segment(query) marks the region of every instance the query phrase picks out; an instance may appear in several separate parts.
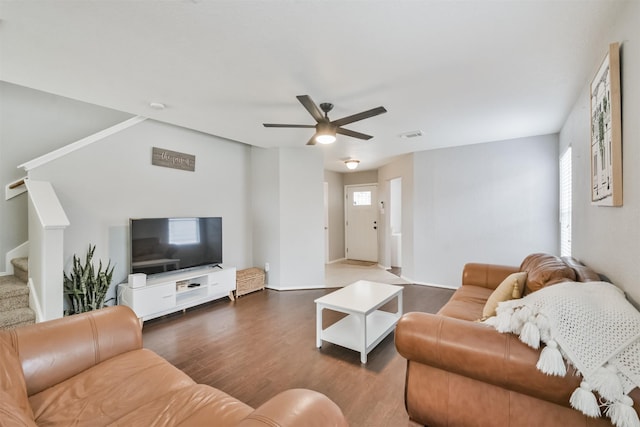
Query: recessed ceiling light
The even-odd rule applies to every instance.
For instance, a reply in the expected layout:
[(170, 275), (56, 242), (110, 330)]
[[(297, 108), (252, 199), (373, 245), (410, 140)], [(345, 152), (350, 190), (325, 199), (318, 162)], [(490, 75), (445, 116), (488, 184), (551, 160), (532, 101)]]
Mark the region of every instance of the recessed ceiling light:
[(398, 135), (401, 138), (413, 138), (422, 136), (422, 131), (420, 130), (414, 130), (416, 131), (411, 131), (402, 133)]
[(157, 102), (150, 102), (149, 105), (152, 108), (157, 110), (161, 110), (165, 109), (165, 104)]

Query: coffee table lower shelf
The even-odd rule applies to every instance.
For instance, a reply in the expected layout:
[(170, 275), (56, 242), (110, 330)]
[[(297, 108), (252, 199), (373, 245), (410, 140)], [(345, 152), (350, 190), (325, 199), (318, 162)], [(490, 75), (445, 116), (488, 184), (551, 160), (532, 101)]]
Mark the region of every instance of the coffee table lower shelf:
[[(377, 310), (366, 316), (350, 314), (322, 331), (320, 336), (322, 340), (356, 351), (361, 352), (361, 359), (362, 363), (366, 363), (366, 355), (390, 333), (394, 329), (399, 317), (396, 313), (391, 313)], [(361, 323), (363, 318), (366, 318), (366, 343), (362, 342), (363, 336)]]

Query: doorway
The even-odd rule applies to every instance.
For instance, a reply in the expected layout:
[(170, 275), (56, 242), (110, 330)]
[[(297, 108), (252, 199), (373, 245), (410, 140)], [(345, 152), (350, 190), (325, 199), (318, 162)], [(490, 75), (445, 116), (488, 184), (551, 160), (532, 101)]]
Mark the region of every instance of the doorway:
[(329, 187), (328, 182), (323, 182), (324, 198), (323, 204), (324, 202), (324, 241), (325, 263), (326, 265), (329, 261), (330, 256), (329, 251)]
[(389, 224), (390, 250), (390, 264), (392, 268), (402, 268), (402, 178), (394, 178), (389, 181)]
[(346, 198), (345, 207), (345, 254), (347, 259), (354, 260), (374, 262), (378, 262), (378, 222), (377, 199), (377, 184), (369, 184), (367, 185), (349, 185), (345, 187)]

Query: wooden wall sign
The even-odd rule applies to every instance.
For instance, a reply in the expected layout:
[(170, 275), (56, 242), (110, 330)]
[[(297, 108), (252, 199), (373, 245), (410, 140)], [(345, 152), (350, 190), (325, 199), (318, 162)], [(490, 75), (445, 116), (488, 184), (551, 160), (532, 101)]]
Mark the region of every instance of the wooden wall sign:
[(188, 154), (172, 151), (155, 147), (152, 148), (152, 165), (160, 166), (188, 171), (195, 171), (195, 156)]

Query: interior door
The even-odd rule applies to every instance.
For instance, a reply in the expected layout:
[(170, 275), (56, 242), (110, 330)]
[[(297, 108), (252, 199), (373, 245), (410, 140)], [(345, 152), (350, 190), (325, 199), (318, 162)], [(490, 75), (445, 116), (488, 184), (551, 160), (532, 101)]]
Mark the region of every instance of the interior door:
[(346, 246), (345, 250), (347, 259), (378, 262), (378, 226), (377, 197), (377, 185), (363, 185), (361, 186), (346, 186), (346, 209), (345, 234)]

